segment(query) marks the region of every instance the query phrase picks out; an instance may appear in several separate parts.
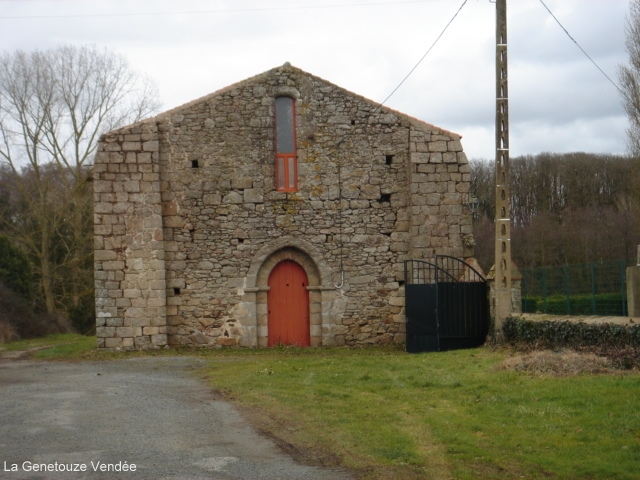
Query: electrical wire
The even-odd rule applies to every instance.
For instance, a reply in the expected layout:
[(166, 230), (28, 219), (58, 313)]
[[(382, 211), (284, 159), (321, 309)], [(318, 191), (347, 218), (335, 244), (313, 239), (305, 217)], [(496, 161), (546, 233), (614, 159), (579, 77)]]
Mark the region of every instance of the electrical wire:
[(622, 90), (602, 69), (592, 58), (580, 45), (569, 33), (567, 30), (558, 19), (552, 12), (544, 2), (543, 0), (540, 0), (540, 2), (565, 33), (590, 61), (619, 92), (624, 96), (626, 95)]
[(409, 72), (403, 79), (387, 97), (382, 101), (372, 113), (373, 114), (383, 106), (395, 93), (413, 73), (418, 67), (435, 46), (458, 15), (462, 9), (466, 4), (468, 0), (464, 0), (459, 8), (444, 28), (433, 43), (417, 63)]
[[(367, 123), (368, 119), (376, 113), (402, 85), (413, 73), (435, 46), (458, 15), (467, 2), (469, 0), (464, 0), (459, 8), (430, 47), (417, 63), (404, 78), (384, 100), (376, 106), (366, 118), (364, 123)], [(343, 246), (342, 219), (342, 192), (341, 169), (341, 163), (338, 163), (338, 182), (339, 196), (338, 215), (340, 239), (340, 257), (341, 283), (333, 286), (337, 289), (341, 289), (344, 285)], [(335, 144), (337, 149), (343, 141), (351, 133), (347, 133)]]

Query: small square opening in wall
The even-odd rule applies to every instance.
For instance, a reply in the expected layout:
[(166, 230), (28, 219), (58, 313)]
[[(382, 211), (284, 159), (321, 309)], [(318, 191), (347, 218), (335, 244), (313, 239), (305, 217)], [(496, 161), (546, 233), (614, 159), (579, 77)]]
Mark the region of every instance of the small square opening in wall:
[(191, 167), (194, 168), (199, 168), (199, 164), (198, 160), (192, 160), (191, 163)]
[(391, 165), (393, 162), (394, 155), (387, 154), (386, 156), (385, 154), (385, 161), (386, 165)]
[(177, 287), (174, 287), (173, 289), (174, 295), (180, 295), (181, 293), (181, 289)]
[(381, 194), (380, 198), (378, 200), (379, 203), (390, 203), (391, 201), (391, 194)]

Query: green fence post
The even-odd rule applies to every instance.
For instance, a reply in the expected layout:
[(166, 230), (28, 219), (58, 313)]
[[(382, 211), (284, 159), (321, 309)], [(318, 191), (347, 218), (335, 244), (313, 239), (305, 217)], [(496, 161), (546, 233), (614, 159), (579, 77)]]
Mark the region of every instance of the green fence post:
[(566, 299), (567, 311), (567, 315), (571, 315), (570, 294), (569, 279), (570, 281), (569, 267), (567, 264), (564, 268), (564, 273), (565, 273), (564, 277), (565, 289)]
[(591, 263), (591, 275), (592, 297), (592, 311), (593, 315), (597, 315), (596, 300), (596, 295), (595, 274), (595, 264)]
[(526, 278), (527, 274), (525, 272), (527, 271), (520, 271), (524, 274), (523, 275), (521, 286), (521, 299), (522, 309), (523, 313), (526, 313), (526, 308), (527, 304), (526, 299), (526, 291), (527, 283)]
[(543, 297), (544, 311), (543, 313), (547, 314), (547, 281), (546, 270), (544, 267), (542, 270), (543, 291)]
[(626, 262), (621, 260), (620, 263), (621, 287), (622, 311), (622, 316), (627, 316), (628, 312), (627, 313), (626, 284), (626, 279), (625, 270)]

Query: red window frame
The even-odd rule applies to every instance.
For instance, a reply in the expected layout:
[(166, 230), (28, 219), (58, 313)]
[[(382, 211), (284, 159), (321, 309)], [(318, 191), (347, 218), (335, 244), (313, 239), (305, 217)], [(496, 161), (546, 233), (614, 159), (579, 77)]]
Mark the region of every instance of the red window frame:
[(276, 190), (284, 192), (291, 192), (299, 190), (298, 189), (297, 158), (295, 154), (276, 154)]
[[(286, 192), (293, 192), (298, 190), (298, 175), (297, 154), (296, 131), (296, 116), (295, 99), (288, 97), (277, 97), (275, 102), (290, 102), (288, 106), (290, 115), (282, 116), (278, 116), (278, 108), (276, 105), (276, 112), (275, 125), (276, 129), (275, 136), (275, 148), (276, 152), (275, 165), (275, 183), (277, 191)], [(280, 145), (279, 138), (283, 138), (283, 134), (287, 139), (287, 144), (284, 148)]]

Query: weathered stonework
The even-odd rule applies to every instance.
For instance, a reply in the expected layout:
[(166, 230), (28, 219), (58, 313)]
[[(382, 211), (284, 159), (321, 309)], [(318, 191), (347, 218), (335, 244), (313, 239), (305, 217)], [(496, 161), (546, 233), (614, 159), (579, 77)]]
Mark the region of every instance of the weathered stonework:
[[(437, 254), (463, 256), (463, 237), (471, 232), (471, 217), (465, 202), (470, 183), (470, 171), (459, 136), (376, 104), (287, 64), (145, 121), (104, 135), (100, 140), (94, 168), (95, 228), (95, 274), (98, 348), (139, 348), (180, 344), (266, 346), (268, 334), (267, 284), (270, 272), (281, 260), (292, 260), (304, 268), (308, 278), (311, 345), (333, 345), (405, 342), (403, 260), (408, 259), (431, 259)], [(294, 193), (276, 192), (274, 168), (274, 98), (283, 95), (295, 98), (299, 189)]]

